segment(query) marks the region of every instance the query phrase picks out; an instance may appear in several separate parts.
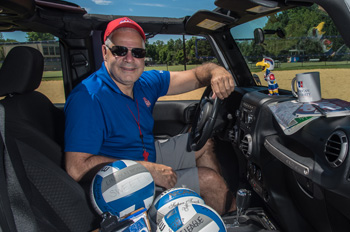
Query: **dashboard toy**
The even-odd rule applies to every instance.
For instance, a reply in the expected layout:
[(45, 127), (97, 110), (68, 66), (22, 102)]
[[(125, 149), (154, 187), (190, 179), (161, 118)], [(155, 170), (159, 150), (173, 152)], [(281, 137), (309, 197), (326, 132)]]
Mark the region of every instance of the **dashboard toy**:
[(271, 72), (274, 68), (274, 65), (275, 63), (273, 59), (268, 57), (264, 57), (263, 60), (257, 63), (256, 62), (256, 66), (261, 66), (264, 73), (264, 78), (266, 82), (267, 80), (268, 86), (269, 95), (279, 95), (278, 89), (278, 85), (274, 74)]

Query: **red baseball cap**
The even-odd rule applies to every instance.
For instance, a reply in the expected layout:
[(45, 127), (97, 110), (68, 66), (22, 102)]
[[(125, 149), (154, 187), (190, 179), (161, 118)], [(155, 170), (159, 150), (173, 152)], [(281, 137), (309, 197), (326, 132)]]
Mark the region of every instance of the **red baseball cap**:
[(125, 27), (132, 28), (136, 30), (137, 30), (144, 40), (145, 42), (146, 38), (145, 34), (144, 32), (140, 25), (138, 24), (134, 21), (127, 17), (122, 17), (124, 18), (119, 18), (112, 21), (108, 23), (107, 27), (105, 31), (104, 37), (104, 41), (106, 41), (107, 37), (115, 30), (119, 28)]

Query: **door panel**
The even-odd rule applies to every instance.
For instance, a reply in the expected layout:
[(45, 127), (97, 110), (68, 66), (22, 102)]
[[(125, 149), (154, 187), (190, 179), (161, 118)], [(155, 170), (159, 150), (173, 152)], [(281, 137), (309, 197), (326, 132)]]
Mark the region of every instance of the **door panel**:
[(155, 121), (154, 128), (153, 132), (156, 139), (163, 139), (171, 137), (179, 134), (188, 132), (191, 126), (193, 116), (195, 112), (196, 104), (199, 101), (193, 100), (184, 101), (158, 101), (155, 106), (153, 113), (153, 116)]

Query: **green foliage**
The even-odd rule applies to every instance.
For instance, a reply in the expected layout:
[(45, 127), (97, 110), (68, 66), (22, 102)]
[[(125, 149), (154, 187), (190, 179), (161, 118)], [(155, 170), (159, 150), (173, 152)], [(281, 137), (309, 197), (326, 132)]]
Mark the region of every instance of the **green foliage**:
[[(286, 39), (279, 39), (276, 35), (265, 35), (265, 45), (257, 45), (251, 40), (236, 41), (243, 55), (248, 62), (255, 63), (262, 60), (263, 56), (268, 56), (277, 59), (281, 62), (286, 62), (291, 55), (291, 50), (299, 52), (302, 59), (307, 60), (311, 58), (318, 58), (322, 60), (334, 60), (337, 58), (326, 55), (322, 47), (322, 41), (327, 39), (332, 42), (332, 46), (333, 51), (342, 50), (346, 50), (343, 48), (344, 42), (331, 19), (316, 3), (310, 7), (298, 7), (274, 14), (270, 15), (263, 29), (275, 30), (281, 28), (286, 33)], [(186, 37), (185, 45), (186, 53), (184, 53), (182, 39), (171, 39), (165, 43), (159, 40), (151, 44), (146, 44), (147, 56), (152, 58), (155, 63), (172, 65), (183, 64), (185, 60), (187, 64), (199, 64), (211, 60), (205, 57), (215, 57), (212, 49), (207, 40), (200, 40), (195, 37)], [(324, 26), (322, 30), (324, 33), (322, 40), (312, 35), (312, 29), (317, 26), (324, 21)], [(344, 58), (349, 55), (343, 55)]]
[(267, 23), (263, 29), (273, 29), (282, 28), (285, 32), (287, 39), (277, 39), (277, 35), (267, 35), (265, 48), (268, 53), (277, 56), (284, 55), (282, 54), (291, 49), (303, 51), (303, 54), (307, 54), (313, 56), (322, 56), (323, 52), (321, 45), (322, 41), (314, 36), (312, 32), (312, 29), (318, 26), (321, 22), (325, 23), (322, 31), (326, 33), (323, 36), (322, 40), (332, 36), (329, 40), (333, 41), (333, 51), (339, 48), (345, 43), (340, 39), (336, 37), (340, 35), (329, 16), (315, 4), (310, 7), (298, 7), (270, 16)]
[(254, 63), (261, 60), (262, 58), (261, 56), (257, 56), (257, 54), (263, 54), (267, 56), (269, 55), (269, 52), (265, 50), (265, 47), (260, 45), (258, 45), (251, 41), (247, 41), (247, 40), (237, 44), (241, 51), (248, 60), (250, 62), (254, 62)]
[[(265, 34), (265, 41), (263, 45), (255, 45), (252, 40), (238, 41), (238, 45), (246, 59), (251, 62), (262, 60), (263, 56), (268, 56), (286, 63), (288, 58), (295, 53), (303, 60), (307, 60), (311, 58), (318, 58), (322, 60), (334, 60), (336, 58), (331, 56), (326, 51), (326, 44), (331, 42), (333, 52), (336, 52), (338, 49), (343, 48), (344, 42), (330, 17), (317, 5), (315, 4), (310, 7), (298, 7), (294, 8), (268, 16), (266, 24), (263, 27), (264, 30), (275, 30), (279, 28), (285, 32), (286, 38), (282, 39), (275, 35)], [(315, 28), (323, 22), (324, 24), (321, 35), (319, 37), (315, 32)], [(340, 59), (337, 53), (337, 60)]]
[(52, 34), (48, 33), (31, 32), (27, 32), (27, 34), (26, 38), (29, 42), (36, 41), (40, 41), (55, 40), (55, 38)]
[[(190, 37), (190, 39), (185, 38), (185, 52), (184, 47), (183, 40), (179, 38), (175, 40), (173, 39), (168, 40), (166, 44), (162, 41), (158, 40), (151, 44), (148, 41), (146, 44), (146, 52), (147, 50), (146, 56), (151, 57), (156, 63), (163, 64), (173, 65), (184, 64), (186, 60), (186, 64), (199, 64), (212, 59), (208, 59), (202, 58), (198, 59), (196, 56), (196, 37)], [(208, 42), (202, 42), (199, 46), (199, 54), (202, 56), (214, 56), (213, 52)], [(184, 56), (186, 51), (186, 57)]]
[[(13, 42), (17, 42), (16, 40), (12, 39), (4, 39), (4, 37), (2, 33), (0, 31), (0, 43), (9, 42), (7, 43)], [(0, 48), (0, 59), (1, 61), (4, 60), (5, 56), (3, 45), (1, 45)]]

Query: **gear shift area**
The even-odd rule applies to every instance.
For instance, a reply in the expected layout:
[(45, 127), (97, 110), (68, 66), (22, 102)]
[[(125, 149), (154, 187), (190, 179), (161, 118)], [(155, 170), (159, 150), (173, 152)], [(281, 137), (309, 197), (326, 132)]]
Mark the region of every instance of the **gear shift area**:
[(224, 216), (223, 220), (226, 226), (227, 232), (257, 232), (278, 231), (277, 227), (273, 223), (266, 214), (262, 208), (249, 208), (250, 204), (251, 196), (251, 191), (246, 189), (239, 189), (236, 195), (236, 199), (237, 211), (229, 216)]
[(236, 223), (239, 224), (240, 218), (241, 216), (245, 214), (245, 212), (249, 206), (250, 204), (251, 195), (251, 191), (246, 189), (240, 189), (237, 191), (236, 198), (237, 212), (236, 219)]

